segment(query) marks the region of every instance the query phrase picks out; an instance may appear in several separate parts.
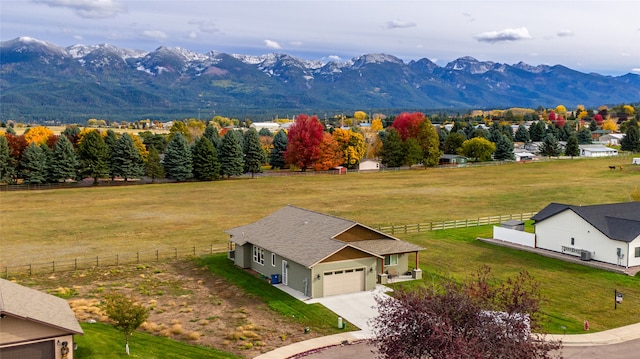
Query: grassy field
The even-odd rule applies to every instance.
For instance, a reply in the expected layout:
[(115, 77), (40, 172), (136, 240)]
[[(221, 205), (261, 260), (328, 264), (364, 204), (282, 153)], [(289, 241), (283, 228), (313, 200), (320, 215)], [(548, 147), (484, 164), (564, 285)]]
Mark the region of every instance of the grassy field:
[[(285, 205), (290, 204), (355, 220), (370, 226), (394, 224), (406, 224), (538, 211), (550, 202), (563, 202), (573, 204), (590, 204), (628, 201), (631, 190), (640, 184), (640, 168), (628, 165), (632, 158), (580, 159), (466, 168), (421, 170), (364, 174), (262, 177), (255, 179), (236, 179), (212, 182), (146, 185), (142, 186), (79, 188), (59, 190), (0, 192), (0, 267), (104, 255), (123, 254), (178, 247), (208, 246), (225, 247), (228, 239), (223, 230), (252, 222)], [(609, 165), (626, 165), (623, 171), (607, 169)]]

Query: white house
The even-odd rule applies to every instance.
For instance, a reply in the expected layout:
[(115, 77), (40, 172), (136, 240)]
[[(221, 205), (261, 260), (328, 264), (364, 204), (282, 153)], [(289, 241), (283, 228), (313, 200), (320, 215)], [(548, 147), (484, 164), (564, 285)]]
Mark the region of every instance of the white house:
[(619, 146), (622, 140), (625, 136), (625, 134), (623, 133), (609, 133), (598, 138), (598, 142), (602, 144), (607, 145)]
[(381, 166), (380, 162), (375, 160), (369, 159), (365, 159), (359, 163), (359, 171), (379, 171), (381, 167)]
[(280, 124), (273, 122), (253, 122), (250, 127), (255, 129), (259, 132), (261, 129), (265, 128), (272, 132), (273, 133), (277, 132), (280, 128)]
[(607, 147), (602, 145), (579, 145), (580, 152), (580, 156), (589, 157), (599, 157), (616, 156), (618, 155), (618, 151), (612, 148)]
[(576, 256), (584, 260), (594, 260), (626, 267), (640, 266), (640, 202), (626, 202), (620, 203), (584, 206), (578, 206), (555, 203), (550, 204), (531, 218), (535, 221), (536, 247)]

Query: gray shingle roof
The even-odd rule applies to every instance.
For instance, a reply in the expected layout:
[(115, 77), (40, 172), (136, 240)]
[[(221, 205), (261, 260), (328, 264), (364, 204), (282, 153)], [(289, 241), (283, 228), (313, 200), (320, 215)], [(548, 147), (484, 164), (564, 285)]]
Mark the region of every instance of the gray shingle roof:
[(379, 255), (383, 255), (413, 252), (423, 250), (424, 248), (408, 242), (398, 240), (396, 241), (386, 239), (380, 239), (378, 240), (365, 240), (348, 243), (354, 247), (365, 251), (375, 253)]
[(353, 221), (292, 206), (287, 206), (251, 224), (230, 229), (225, 232), (232, 236), (231, 240), (240, 246), (248, 243), (258, 246), (301, 264), (309, 268), (334, 253), (346, 247), (352, 247), (382, 256), (395, 245), (398, 250), (387, 253), (403, 253), (405, 248), (413, 248), (408, 251), (416, 251), (424, 248), (396, 239), (380, 232), (380, 239), (375, 241), (385, 241), (389, 242), (382, 253), (357, 243), (364, 242), (345, 242), (335, 239), (336, 236), (355, 226), (359, 226), (376, 231), (370, 228)]
[(623, 202), (625, 203), (604, 204), (600, 205), (578, 206), (556, 203), (551, 203), (531, 218), (539, 222), (566, 210), (571, 210), (611, 239), (620, 241), (629, 242), (640, 236), (640, 202)]
[(83, 331), (76, 319), (66, 300), (12, 282), (4, 279), (0, 279), (0, 312), (7, 315), (17, 318), (40, 323), (44, 325), (55, 327), (67, 332), (77, 334), (83, 334)]

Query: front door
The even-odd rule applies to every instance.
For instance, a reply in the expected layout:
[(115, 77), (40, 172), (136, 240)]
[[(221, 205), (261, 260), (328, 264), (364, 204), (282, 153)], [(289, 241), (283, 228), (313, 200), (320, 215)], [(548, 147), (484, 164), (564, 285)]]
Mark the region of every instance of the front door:
[(283, 260), (282, 263), (282, 282), (284, 285), (288, 285), (288, 265), (287, 261)]

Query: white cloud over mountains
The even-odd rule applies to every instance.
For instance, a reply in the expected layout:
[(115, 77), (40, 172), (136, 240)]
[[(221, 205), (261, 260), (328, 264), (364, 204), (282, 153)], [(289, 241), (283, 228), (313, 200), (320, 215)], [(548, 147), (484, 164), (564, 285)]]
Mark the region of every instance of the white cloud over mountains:
[(127, 12), (127, 7), (119, 1), (115, 0), (32, 0), (33, 2), (47, 5), (53, 7), (67, 8), (72, 10), (79, 16), (83, 18), (96, 19), (110, 18)]
[(474, 36), (476, 40), (481, 42), (498, 43), (496, 42), (514, 41), (527, 39), (531, 39), (532, 37), (526, 27), (522, 27), (518, 28), (513, 28), (505, 29), (498, 31), (492, 31), (480, 33)]

